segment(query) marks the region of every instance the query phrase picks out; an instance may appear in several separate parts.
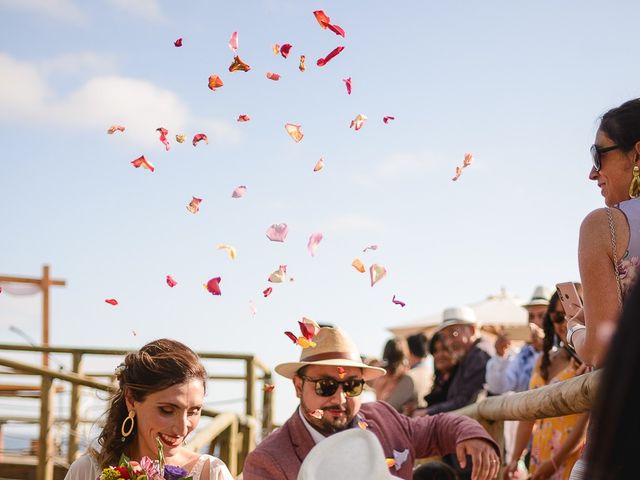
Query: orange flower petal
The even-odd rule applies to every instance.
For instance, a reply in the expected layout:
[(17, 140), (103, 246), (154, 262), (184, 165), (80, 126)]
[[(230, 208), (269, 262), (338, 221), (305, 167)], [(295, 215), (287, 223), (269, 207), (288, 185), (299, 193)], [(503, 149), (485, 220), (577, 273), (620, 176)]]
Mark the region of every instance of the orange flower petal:
[(187, 207), (186, 207), (188, 211), (194, 214), (198, 212), (200, 207), (199, 206), (202, 200), (201, 198), (193, 197), (192, 198), (192, 199)]
[(229, 72), (233, 72), (238, 71), (248, 72), (251, 68), (250, 66), (241, 60), (239, 56), (235, 55), (233, 63), (229, 66)]
[(143, 168), (152, 171), (150, 172), (154, 172), (155, 168), (149, 161), (147, 161), (144, 155), (143, 155), (138, 158), (132, 161), (131, 164), (136, 168), (138, 168), (142, 166)]
[(125, 127), (120, 125), (112, 125), (107, 131), (108, 134), (113, 134), (117, 131), (123, 132), (125, 131)]
[(358, 259), (357, 258), (352, 262), (352, 266), (361, 273), (364, 273), (365, 271), (365, 267), (363, 263)]
[(286, 125), (285, 123), (285, 128), (287, 132), (296, 143), (300, 142), (304, 135), (301, 131), (301, 125), (299, 125), (287, 123)]
[(209, 78), (208, 83), (208, 87), (213, 91), (214, 91), (218, 88), (222, 87), (224, 84), (221, 78), (217, 75), (211, 75)]
[(299, 66), (300, 67), (298, 67), (301, 72), (304, 72), (306, 68), (305, 65), (305, 59), (306, 59), (305, 55), (301, 55), (300, 57)]
[(315, 172), (317, 172), (323, 169), (324, 165), (324, 161), (323, 158), (320, 158), (316, 163), (313, 170)]

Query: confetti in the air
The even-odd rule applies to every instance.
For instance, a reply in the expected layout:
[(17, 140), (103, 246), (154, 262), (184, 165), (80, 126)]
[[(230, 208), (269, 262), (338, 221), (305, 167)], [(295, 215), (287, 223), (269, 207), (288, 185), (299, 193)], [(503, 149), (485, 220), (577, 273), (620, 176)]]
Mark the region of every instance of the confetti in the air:
[(342, 380), (343, 379), (344, 379), (346, 371), (345, 370), (343, 367), (338, 366), (337, 369), (338, 374), (338, 378)]
[(349, 78), (343, 79), (343, 81), (345, 84), (348, 95), (350, 95), (352, 91), (352, 82), (351, 77), (347, 77)]
[(203, 286), (213, 295), (217, 295), (217, 296), (221, 295), (221, 291), (220, 287), (221, 279), (220, 277), (216, 277), (211, 279)]
[(323, 233), (317, 232), (311, 235), (308, 242), (307, 248), (311, 256), (315, 256), (316, 251), (318, 244), (322, 241), (323, 237)]
[(247, 187), (243, 185), (236, 187), (233, 191), (231, 197), (234, 198), (242, 198), (245, 193), (247, 189)]
[(309, 415), (319, 420), (323, 418), (324, 412), (322, 409), (315, 409), (308, 412)]
[(183, 40), (182, 38), (178, 38), (178, 39), (174, 41), (174, 46), (177, 47), (182, 47), (183, 45)]
[(222, 87), (224, 84), (221, 78), (217, 75), (211, 75), (208, 80), (208, 88), (214, 91), (218, 88)]
[(322, 158), (320, 158), (316, 163), (313, 169), (314, 172), (317, 172), (323, 169), (324, 167), (324, 159)]
[(363, 253), (369, 250), (373, 250), (374, 251), (378, 249), (380, 247), (376, 244), (373, 244), (368, 246), (363, 249)]
[(301, 125), (299, 125), (287, 123), (286, 125), (285, 123), (285, 128), (287, 132), (296, 143), (300, 142), (304, 135), (301, 130)]
[(275, 271), (271, 273), (268, 279), (269, 282), (274, 283), (283, 283), (286, 279), (287, 270), (287, 266), (285, 265), (280, 265), (280, 267)]
[(366, 430), (368, 428), (368, 424), (367, 422), (363, 420), (359, 420), (357, 423), (359, 428)]
[(269, 240), (276, 242), (284, 242), (288, 234), (288, 225), (284, 223), (279, 224), (274, 224), (269, 227), (266, 232), (266, 236), (267, 236)]
[(397, 300), (395, 295), (393, 295), (392, 301), (393, 303), (402, 306), (400, 307), (405, 307), (406, 303), (398, 299)]
[(251, 118), (249, 115), (245, 114), (240, 114), (237, 120), (239, 122), (247, 122), (251, 120)]
[(237, 32), (233, 32), (230, 38), (229, 43), (229, 47), (237, 56), (238, 42), (238, 32), (236, 31)]
[(323, 29), (329, 29), (335, 33), (335, 34), (340, 36), (345, 37), (345, 31), (341, 27), (337, 25), (331, 24), (330, 19), (322, 10), (318, 10), (313, 12), (316, 19), (320, 25)]
[(177, 284), (177, 282), (173, 279), (171, 275), (167, 275), (166, 278), (166, 282), (168, 286), (172, 288), (176, 286)]
[(325, 65), (332, 59), (342, 52), (343, 51), (345, 47), (343, 46), (338, 46), (333, 50), (326, 56), (317, 60), (317, 66), (321, 67)]
[(266, 75), (267, 78), (273, 81), (279, 81), (280, 77), (281, 78), (280, 74), (272, 72), (267, 72)]
[(295, 337), (297, 336), (289, 331), (284, 332), (286, 336), (290, 338), (294, 343), (300, 345), (303, 349), (306, 348), (315, 347), (316, 345), (313, 339), (320, 329), (319, 325), (314, 321), (303, 316), (303, 320), (298, 322), (298, 323), (302, 336)]
[(154, 173), (155, 167), (145, 158), (144, 154), (138, 158), (132, 161), (131, 163), (135, 168), (139, 168), (142, 167)]
[(188, 205), (186, 207), (188, 211), (194, 214), (195, 214), (199, 211), (202, 200), (201, 198), (193, 197), (192, 198), (192, 199)]
[(464, 156), (463, 163), (462, 167), (458, 166), (456, 167), (456, 171), (455, 175), (452, 179), (453, 181), (457, 181), (463, 173), (463, 169), (464, 169), (471, 165), (474, 159), (473, 155), (472, 154), (467, 152)]
[(292, 48), (292, 45), (288, 43), (284, 44), (280, 47), (280, 54), (281, 54), (283, 58), (287, 58)]
[(109, 304), (114, 306), (118, 305), (118, 301), (114, 298), (109, 298), (111, 299), (105, 299), (105, 302)]
[(251, 315), (255, 316), (257, 313), (257, 308), (254, 303), (253, 301), (249, 301), (249, 310)]
[(354, 128), (356, 132), (357, 131), (363, 127), (365, 122), (368, 118), (366, 115), (362, 114), (358, 114), (355, 119), (351, 121), (350, 128)]
[(206, 134), (202, 133), (195, 134), (192, 140), (192, 144), (194, 147), (199, 143), (197, 142), (204, 141), (207, 145), (208, 143), (208, 138)]
[(372, 264), (369, 269), (371, 282), (371, 288), (373, 286), (387, 275), (387, 271), (385, 267), (379, 264)]
[(170, 151), (170, 144), (168, 138), (167, 140), (168, 131), (166, 128), (160, 127), (155, 130), (159, 132), (160, 132), (159, 140), (162, 142), (166, 149), (166, 151)]
[(305, 66), (305, 62), (306, 58), (305, 55), (301, 55), (300, 57), (299, 66), (300, 67), (298, 67), (301, 72), (304, 72), (306, 68)]
[(365, 267), (361, 260), (356, 258), (357, 259), (354, 259), (351, 265), (358, 271), (361, 273), (364, 273), (365, 271)]
[(225, 244), (217, 244), (216, 247), (219, 250), (225, 250), (227, 253), (228, 257), (232, 260), (236, 259), (237, 255), (237, 253), (236, 249), (232, 246)]
[(262, 292), (264, 297), (266, 298), (267, 297), (271, 294), (273, 290), (272, 287), (268, 287)]
[(182, 134), (176, 134), (175, 139), (176, 137), (176, 142), (180, 143), (184, 143), (186, 140), (186, 135)]
[(266, 393), (270, 393), (274, 390), (275, 386), (275, 385), (267, 383), (266, 382), (263, 386), (263, 391)]
[(384, 116), (383, 118), (383, 122), (388, 125), (389, 121), (395, 120), (395, 116)]
[(229, 66), (229, 72), (234, 72), (239, 71), (248, 72), (251, 68), (250, 66), (241, 60), (239, 56), (235, 55), (233, 63)]
[(121, 125), (112, 125), (107, 131), (108, 134), (113, 134), (117, 131), (124, 132), (126, 127)]
[(275, 55), (278, 55), (280, 52), (280, 45), (276, 43), (272, 46), (272, 50)]

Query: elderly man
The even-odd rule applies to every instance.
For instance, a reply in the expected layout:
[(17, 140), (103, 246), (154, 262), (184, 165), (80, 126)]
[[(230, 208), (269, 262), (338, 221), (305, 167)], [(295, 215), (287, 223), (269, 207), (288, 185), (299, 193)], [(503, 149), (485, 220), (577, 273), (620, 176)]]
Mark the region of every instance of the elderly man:
[(426, 408), (426, 413), (430, 415), (459, 409), (474, 402), (484, 387), (486, 365), (491, 356), (492, 349), (479, 335), (476, 328), (476, 319), (474, 311), (470, 307), (463, 306), (445, 309), (443, 313), (443, 321), (437, 331), (441, 333), (446, 347), (450, 349), (458, 365), (457, 369), (451, 381), (446, 400)]
[(468, 418), (449, 414), (416, 418), (401, 415), (387, 403), (379, 401), (362, 404), (360, 396), (365, 382), (385, 374), (384, 369), (370, 366), (362, 362), (356, 346), (341, 328), (321, 328), (313, 340), (317, 346), (302, 349), (300, 361), (277, 365), (275, 369), (282, 376), (292, 379), (300, 405), (284, 425), (261, 442), (245, 461), (243, 473), (244, 480), (295, 480), (304, 459), (314, 446), (332, 434), (351, 428), (364, 428), (376, 436), (382, 447), (386, 458), (390, 459), (392, 474), (406, 480), (411, 480), (415, 458), (455, 453), (462, 463), (467, 463), (467, 454), (472, 457), (475, 479), (480, 480), (495, 479), (499, 466), (497, 446), (478, 423)]

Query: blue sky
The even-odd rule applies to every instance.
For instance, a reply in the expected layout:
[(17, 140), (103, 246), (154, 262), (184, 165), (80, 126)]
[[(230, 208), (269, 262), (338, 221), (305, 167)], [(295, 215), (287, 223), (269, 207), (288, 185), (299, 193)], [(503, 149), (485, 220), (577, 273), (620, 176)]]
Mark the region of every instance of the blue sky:
[[(366, 354), (379, 355), (388, 334), (385, 327), (410, 323), (451, 305), (477, 302), (503, 288), (525, 299), (537, 285), (577, 279), (577, 239), (581, 218), (603, 202), (595, 185), (588, 181), (589, 154), (599, 114), (639, 94), (640, 66), (635, 62), (639, 6), (633, 1), (440, 2), (324, 1), (181, 2), (106, 0), (0, 0), (0, 140), (0, 193), (3, 233), (0, 242), (0, 274), (38, 275), (44, 262), (69, 283), (53, 293), (51, 342), (55, 344), (136, 347), (162, 335), (178, 339), (201, 351), (253, 352), (271, 366), (298, 356), (298, 349), (282, 334), (304, 316), (345, 327)], [(20, 341), (7, 327), (16, 323), (38, 340), (38, 304), (0, 294), (0, 326), (3, 340)], [(387, 266), (388, 276), (372, 288), (367, 277), (349, 266), (355, 257)], [(296, 403), (291, 386), (278, 379), (278, 421), (285, 420)], [(227, 46), (232, 31), (239, 31), (239, 56), (253, 67), (248, 73), (226, 71), (234, 56)], [(269, 274), (285, 263), (294, 283), (274, 285), (273, 295), (263, 298)], [(320, 28), (311, 12), (322, 9), (347, 32), (344, 39)], [(288, 223), (290, 231), (285, 244), (269, 242), (264, 233), (272, 223)], [(175, 133), (208, 133), (209, 145), (174, 142)], [(465, 152), (472, 152), (476, 159), (457, 182), (450, 181)], [(305, 138), (296, 145), (284, 131), (284, 123), (301, 123)], [(221, 276), (222, 297), (210, 296), (201, 285), (212, 277)], [(309, 255), (305, 244), (314, 231), (325, 234), (314, 258)], [(154, 173), (131, 167), (130, 162), (143, 154), (157, 167)], [(346, 50), (319, 69), (314, 62), (340, 44)], [(288, 60), (272, 54), (273, 43), (294, 44)], [(219, 243), (232, 244), (239, 252), (235, 262), (214, 247)], [(213, 93), (206, 86), (209, 75), (220, 74), (226, 85)], [(169, 128), (172, 149), (166, 153), (155, 128)], [(359, 132), (348, 127), (359, 112), (370, 118)], [(204, 199), (196, 216), (185, 209), (193, 195)], [(243, 199), (230, 198), (238, 184), (249, 187)], [(113, 123), (127, 126), (125, 133), (105, 134)], [(306, 54), (307, 71), (298, 72), (298, 55)], [(354, 93), (347, 95), (342, 79), (351, 76)], [(264, 78), (267, 70), (283, 75), (278, 83)], [(168, 273), (179, 282), (173, 290), (163, 281)], [(326, 167), (316, 174), (311, 169), (322, 156)], [(403, 309), (390, 301), (394, 294), (408, 305)], [(250, 114), (251, 122), (236, 123), (238, 114)], [(250, 299), (258, 308), (255, 317), (248, 312)], [(369, 244), (379, 244), (378, 251), (361, 252)], [(385, 126), (382, 116), (391, 114), (397, 118)], [(115, 308), (103, 301), (112, 297), (121, 303)], [(185, 40), (182, 49), (172, 45), (179, 36)]]

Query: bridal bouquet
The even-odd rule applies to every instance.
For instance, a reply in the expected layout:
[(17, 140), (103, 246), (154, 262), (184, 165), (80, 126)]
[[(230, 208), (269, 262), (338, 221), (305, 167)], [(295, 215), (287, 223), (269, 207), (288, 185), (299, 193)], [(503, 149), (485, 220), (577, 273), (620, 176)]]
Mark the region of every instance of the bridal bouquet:
[(97, 480), (192, 480), (187, 471), (182, 467), (170, 465), (165, 465), (162, 444), (157, 440), (159, 460), (153, 460), (146, 456), (142, 457), (139, 462), (131, 460), (124, 454), (121, 455), (118, 466), (111, 466), (104, 469)]

